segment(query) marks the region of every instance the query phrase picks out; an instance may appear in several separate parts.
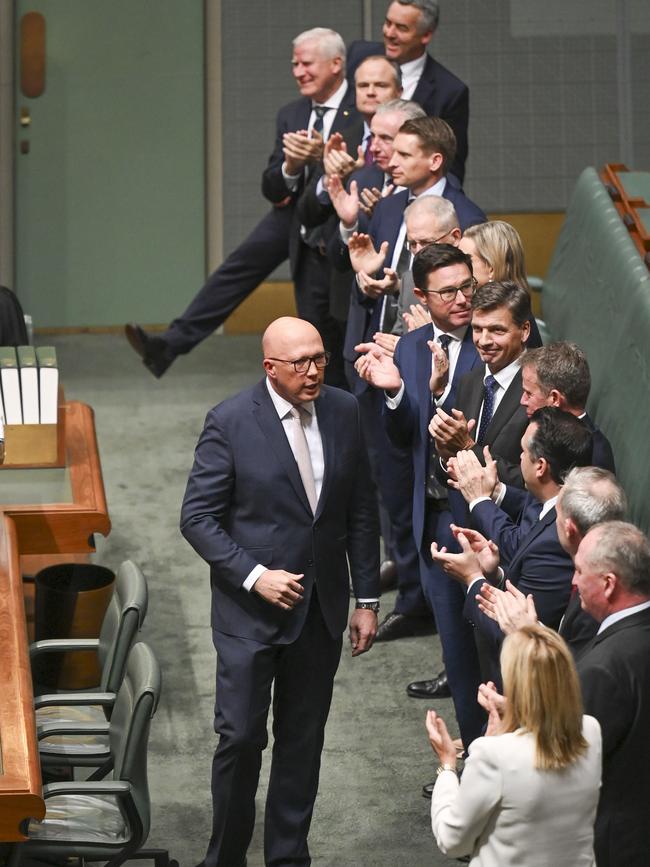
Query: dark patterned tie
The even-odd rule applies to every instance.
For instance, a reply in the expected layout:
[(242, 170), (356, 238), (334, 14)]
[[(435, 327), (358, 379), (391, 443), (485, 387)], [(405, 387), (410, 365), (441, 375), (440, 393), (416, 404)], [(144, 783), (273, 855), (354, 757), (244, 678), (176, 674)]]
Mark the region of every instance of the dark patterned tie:
[(374, 166), (374, 159), (370, 147), (372, 139), (372, 135), (370, 133), (364, 140), (364, 161), (366, 166)]
[(438, 341), (442, 347), (448, 359), (449, 357), (449, 346), (452, 340), (451, 336), (447, 334), (442, 334), (438, 337)]
[[(426, 493), (428, 497), (437, 500), (442, 500), (447, 499), (448, 495), (447, 489), (439, 482), (435, 474), (435, 463), (437, 460), (437, 452), (434, 439), (429, 436), (429, 457)], [(441, 334), (437, 339), (449, 359), (449, 345), (453, 338), (447, 334)], [(432, 393), (431, 398), (431, 417), (435, 413), (436, 405), (435, 399)]]
[(325, 114), (330, 110), (329, 107), (321, 105), (314, 105), (313, 110), (316, 116), (312, 129), (312, 130), (322, 134), (324, 126), (323, 119)]
[(485, 378), (484, 387), (483, 408), (478, 436), (476, 441), (478, 445), (483, 445), (487, 429), (492, 419), (494, 408), (494, 400), (496, 391), (499, 385), (495, 378), (491, 374)]

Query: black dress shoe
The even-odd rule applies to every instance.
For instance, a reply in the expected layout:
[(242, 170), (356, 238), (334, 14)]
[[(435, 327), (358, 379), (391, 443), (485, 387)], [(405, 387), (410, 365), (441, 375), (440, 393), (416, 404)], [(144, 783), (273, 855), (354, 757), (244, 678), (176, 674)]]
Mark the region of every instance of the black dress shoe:
[(431, 799), (433, 791), (435, 785), (435, 781), (423, 785), (422, 790), (422, 795), (424, 798)]
[(374, 642), (389, 641), (401, 638), (435, 633), (435, 627), (431, 616), (418, 617), (409, 615), (400, 614), (394, 611), (389, 613), (379, 625), (376, 637)]
[(397, 569), (394, 561), (387, 559), (382, 562), (380, 566), (380, 590), (382, 593), (395, 588), (397, 585)]
[(160, 378), (175, 359), (175, 356), (162, 338), (149, 335), (138, 325), (134, 323), (130, 323), (125, 326), (125, 335), (129, 343), (136, 353), (142, 358), (143, 362), (153, 375)]
[(408, 684), (407, 689), (407, 694), (411, 697), (429, 699), (450, 698), (451, 694), (447, 679), (446, 671), (444, 669), (439, 675), (431, 680), (418, 681)]

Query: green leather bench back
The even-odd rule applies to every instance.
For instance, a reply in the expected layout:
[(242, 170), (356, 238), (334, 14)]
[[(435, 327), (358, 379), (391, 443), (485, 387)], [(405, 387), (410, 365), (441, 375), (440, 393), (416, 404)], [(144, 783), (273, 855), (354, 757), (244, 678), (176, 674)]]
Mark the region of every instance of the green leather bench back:
[(542, 300), (544, 320), (553, 338), (576, 341), (588, 355), (592, 377), (589, 413), (611, 441), (617, 465), (617, 475), (624, 486), (630, 502), (630, 518), (646, 531), (650, 531), (650, 275), (594, 168), (586, 168), (578, 179), (544, 285)]

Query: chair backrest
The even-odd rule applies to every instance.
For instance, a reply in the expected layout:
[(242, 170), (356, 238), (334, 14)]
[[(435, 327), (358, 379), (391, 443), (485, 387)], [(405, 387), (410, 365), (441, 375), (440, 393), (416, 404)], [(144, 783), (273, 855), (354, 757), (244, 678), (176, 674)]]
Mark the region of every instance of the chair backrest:
[(117, 692), (122, 681), (129, 652), (138, 631), (141, 627), (147, 611), (148, 593), (146, 581), (140, 569), (129, 560), (121, 564), (117, 571), (114, 590), (103, 620), (99, 638), (98, 656), (102, 674), (100, 685), (100, 691)]
[(118, 691), (109, 726), (109, 739), (111, 755), (113, 762), (113, 779), (128, 782), (131, 786), (133, 798), (142, 828), (142, 843), (147, 837), (150, 825), (150, 801), (147, 774), (147, 756), (150, 722), (157, 708), (161, 689), (161, 674), (159, 665), (151, 649), (147, 644), (139, 642), (132, 647), (128, 656), (124, 679)]

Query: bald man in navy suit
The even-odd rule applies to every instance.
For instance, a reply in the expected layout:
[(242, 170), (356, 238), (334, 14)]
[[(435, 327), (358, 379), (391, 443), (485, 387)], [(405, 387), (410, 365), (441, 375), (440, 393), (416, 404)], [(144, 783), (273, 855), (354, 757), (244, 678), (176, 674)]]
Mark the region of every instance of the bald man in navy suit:
[(185, 537), (210, 566), (213, 642), (217, 652), (217, 693), (214, 728), (220, 736), (212, 766), (213, 830), (204, 863), (207, 867), (242, 867), (254, 827), (256, 793), (263, 750), (267, 743), (267, 719), (273, 687), (273, 752), (266, 805), (265, 865), (310, 865), (307, 837), (317, 790), (324, 732), (348, 614), (350, 577), (358, 601), (349, 625), (353, 656), (369, 650), (376, 632), (379, 588), (379, 554), (376, 497), (370, 476), (356, 400), (344, 391), (322, 385), (328, 358), (317, 330), (308, 322), (287, 317), (272, 322), (263, 338), (265, 378), (255, 386), (210, 409), (197, 448), (182, 507), (181, 529)]

